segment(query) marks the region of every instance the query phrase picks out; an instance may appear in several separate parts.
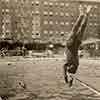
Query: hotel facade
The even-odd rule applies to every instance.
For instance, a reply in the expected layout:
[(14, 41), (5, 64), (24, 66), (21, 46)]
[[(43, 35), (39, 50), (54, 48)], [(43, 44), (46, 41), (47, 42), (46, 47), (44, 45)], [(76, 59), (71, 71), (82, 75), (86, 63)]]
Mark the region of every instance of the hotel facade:
[(91, 12), (89, 17), (89, 21), (84, 35), (84, 38), (91, 37), (97, 37), (99, 33), (100, 19), (100, 2), (98, 1), (90, 0), (92, 1), (82, 0), (84, 1), (80, 0), (0, 0), (0, 34), (1, 38), (21, 39), (24, 40), (24, 39), (28, 40), (44, 42), (48, 43), (49, 42), (56, 44), (57, 43), (64, 44), (75, 22), (78, 17), (79, 13), (79, 6), (81, 5), (85, 7), (90, 4), (93, 8)]

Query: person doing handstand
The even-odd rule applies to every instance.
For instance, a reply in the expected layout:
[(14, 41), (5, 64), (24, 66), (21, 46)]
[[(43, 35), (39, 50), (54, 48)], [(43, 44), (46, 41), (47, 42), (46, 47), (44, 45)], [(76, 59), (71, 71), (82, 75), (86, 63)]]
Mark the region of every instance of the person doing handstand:
[[(66, 83), (69, 83), (70, 88), (71, 87), (73, 82), (73, 77), (74, 79), (73, 74), (74, 76), (77, 70), (79, 65), (78, 50), (82, 41), (83, 35), (86, 28), (88, 19), (89, 13), (91, 9), (91, 6), (87, 6), (86, 12), (84, 14), (82, 7), (80, 7), (80, 14), (70, 33), (70, 35), (67, 40), (66, 43), (66, 50), (65, 48), (66, 60), (64, 66), (63, 65), (64, 71), (64, 78)], [(70, 75), (70, 77), (68, 77), (69, 73)], [(70, 81), (69, 79), (70, 78)]]

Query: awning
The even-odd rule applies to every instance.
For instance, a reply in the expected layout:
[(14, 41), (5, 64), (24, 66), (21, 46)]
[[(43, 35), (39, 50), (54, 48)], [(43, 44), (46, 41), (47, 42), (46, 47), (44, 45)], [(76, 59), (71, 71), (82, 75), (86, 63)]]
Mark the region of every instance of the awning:
[(100, 42), (100, 39), (94, 38), (90, 38), (82, 42), (82, 45), (89, 44), (96, 43)]

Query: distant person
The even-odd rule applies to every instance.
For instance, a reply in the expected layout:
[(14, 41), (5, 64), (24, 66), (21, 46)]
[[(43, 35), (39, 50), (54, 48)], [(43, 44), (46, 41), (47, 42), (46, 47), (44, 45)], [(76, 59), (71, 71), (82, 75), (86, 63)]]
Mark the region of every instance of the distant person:
[(70, 33), (70, 37), (69, 35), (67, 42), (66, 43), (66, 52), (65, 50), (66, 56), (66, 61), (63, 67), (64, 67), (64, 74), (65, 82), (70, 84), (69, 85), (71, 88), (73, 81), (74, 76), (73, 78), (73, 76), (76, 72), (79, 65), (78, 51), (80, 44), (81, 44), (83, 35), (87, 24), (89, 13), (91, 9), (91, 6), (87, 6), (86, 13), (84, 13), (82, 7), (78, 8), (80, 9), (80, 14), (78, 19), (77, 20)]
[(1, 50), (1, 56), (2, 58), (5, 57), (5, 49), (3, 47)]
[(23, 57), (27, 54), (26, 53), (27, 50), (23, 45), (22, 49), (22, 53)]

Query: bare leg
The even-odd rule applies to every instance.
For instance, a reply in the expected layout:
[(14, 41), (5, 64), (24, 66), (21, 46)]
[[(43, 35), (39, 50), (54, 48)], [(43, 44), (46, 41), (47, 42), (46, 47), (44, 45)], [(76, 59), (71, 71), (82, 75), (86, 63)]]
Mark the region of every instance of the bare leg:
[(66, 83), (68, 83), (68, 79), (67, 72), (67, 67), (65, 63), (63, 67), (64, 74), (64, 78)]
[(80, 14), (73, 27), (72, 28), (71, 32), (70, 33), (70, 37), (69, 35), (68, 40), (74, 38), (76, 37), (74, 36), (76, 36), (80, 26), (83, 20), (84, 14), (82, 7), (79, 8)]
[(80, 15), (72, 29), (68, 38), (68, 40), (73, 39), (75, 38), (77, 34), (76, 34), (79, 29), (80, 26), (83, 19), (84, 15)]
[(77, 33), (78, 40), (82, 41), (82, 38), (87, 25), (88, 17), (89, 13), (91, 10), (91, 6), (88, 6), (87, 9), (86, 14), (84, 16), (83, 20), (79, 29)]

